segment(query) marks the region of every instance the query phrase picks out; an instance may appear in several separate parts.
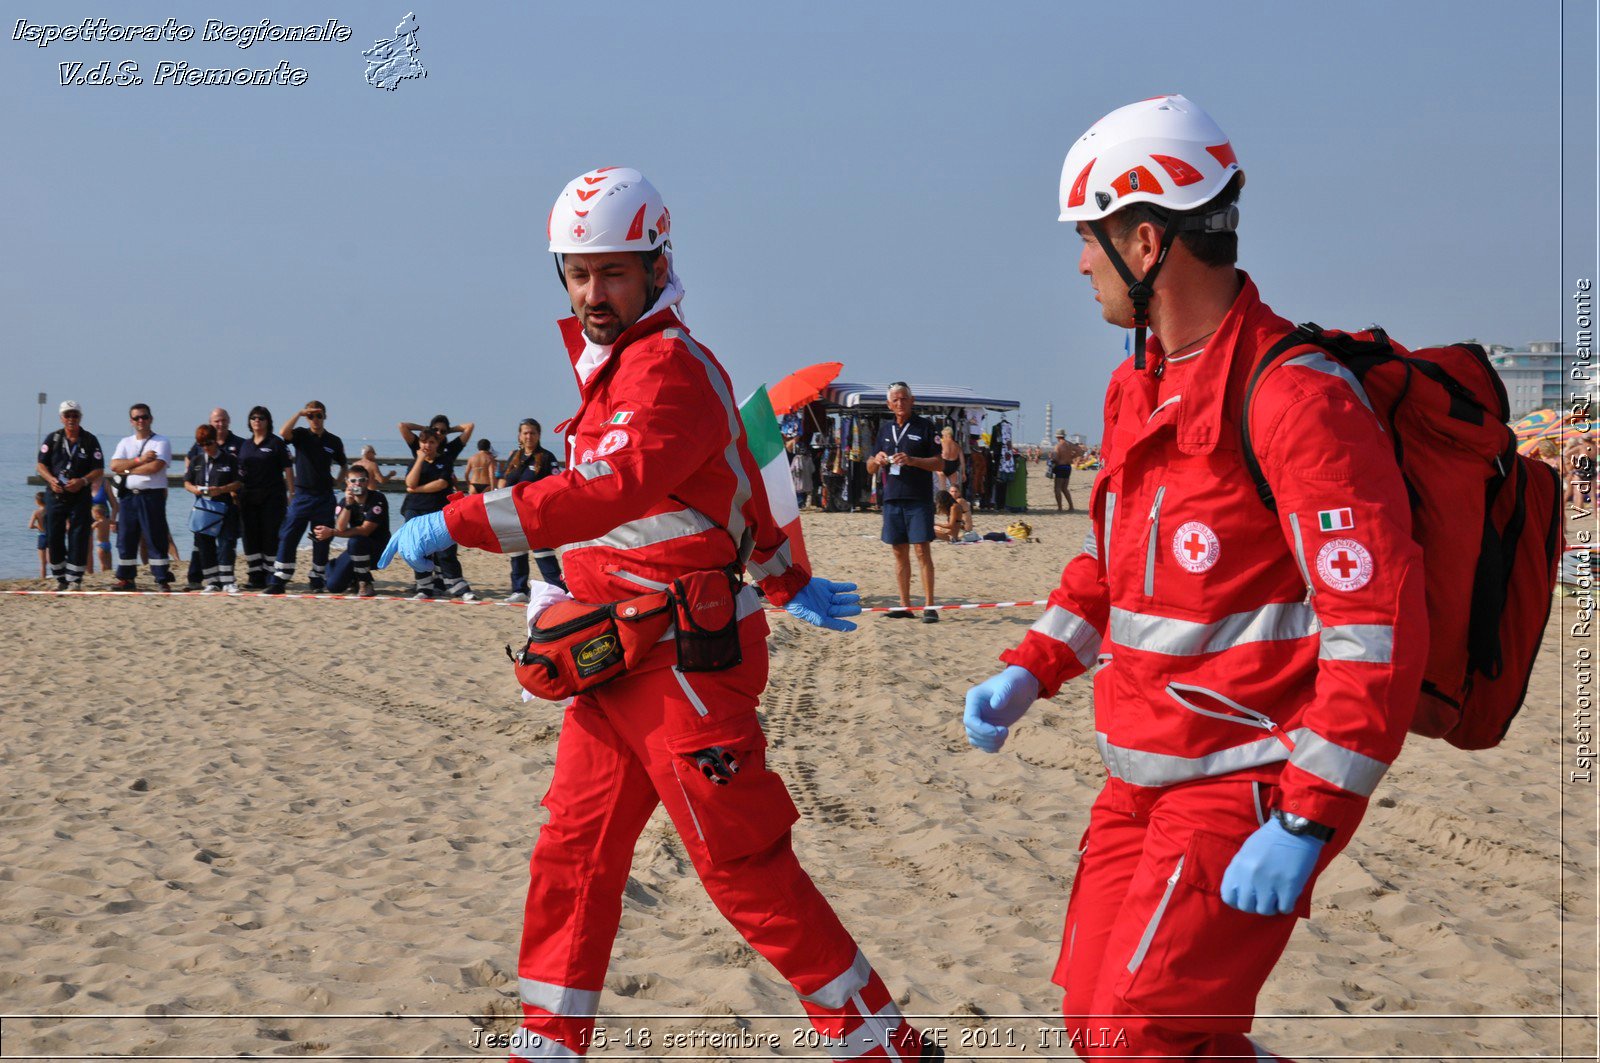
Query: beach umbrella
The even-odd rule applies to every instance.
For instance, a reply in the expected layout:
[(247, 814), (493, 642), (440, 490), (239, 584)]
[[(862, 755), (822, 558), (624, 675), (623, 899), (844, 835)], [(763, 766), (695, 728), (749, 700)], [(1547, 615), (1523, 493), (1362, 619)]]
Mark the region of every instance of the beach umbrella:
[(1541, 409), (1528, 414), (1513, 424), (1512, 429), (1519, 440), (1534, 438), (1557, 423), (1560, 419), (1553, 409)]
[(1564, 448), (1567, 443), (1576, 440), (1600, 440), (1596, 425), (1588, 419), (1578, 420), (1567, 419), (1552, 423), (1526, 436), (1519, 436), (1517, 448), (1522, 454), (1533, 455), (1538, 451), (1540, 444), (1546, 440), (1553, 440)]
[(818, 398), (826, 387), (836, 379), (842, 370), (842, 363), (826, 362), (808, 366), (790, 374), (768, 389), (767, 394), (774, 412), (778, 416), (789, 414)]

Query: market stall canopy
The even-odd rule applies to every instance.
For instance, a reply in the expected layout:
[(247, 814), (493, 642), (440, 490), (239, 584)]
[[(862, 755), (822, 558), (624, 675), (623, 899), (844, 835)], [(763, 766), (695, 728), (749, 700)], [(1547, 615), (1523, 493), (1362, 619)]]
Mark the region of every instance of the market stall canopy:
[[(968, 388), (936, 385), (922, 385), (912, 382), (911, 387), (917, 405), (933, 407), (961, 407), (992, 410), (1012, 410), (1020, 408), (1020, 401), (982, 396)], [(833, 405), (847, 408), (862, 407), (883, 407), (887, 405), (887, 383), (867, 384), (836, 382), (827, 387), (822, 394), (823, 400)]]
[(806, 367), (787, 376), (768, 389), (768, 396), (775, 413), (780, 416), (791, 413), (818, 398), (826, 387), (842, 372), (842, 362), (825, 362)]

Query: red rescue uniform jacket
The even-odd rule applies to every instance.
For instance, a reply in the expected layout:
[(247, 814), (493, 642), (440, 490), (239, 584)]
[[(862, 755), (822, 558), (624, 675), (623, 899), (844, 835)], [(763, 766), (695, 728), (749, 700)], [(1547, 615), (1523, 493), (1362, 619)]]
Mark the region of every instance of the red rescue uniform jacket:
[(1241, 272), (1242, 290), (1204, 350), (1167, 359), (1158, 341), (1150, 342), (1150, 371), (1136, 372), (1128, 359), (1113, 374), (1106, 398), (1102, 470), (1090, 497), (1094, 528), (1084, 552), (1069, 562), (1042, 618), (1002, 660), (1025, 667), (1039, 679), (1044, 697), (1098, 662), (1094, 690), (1097, 743), (1110, 775), (1137, 786), (1162, 787), (1221, 776), (1278, 783), (1284, 809), (1337, 829), (1354, 826), (1379, 780), (1400, 751), (1420, 688), (1428, 638), (1421, 550), (1411, 537), (1409, 499), (1390, 442), (1352, 373), (1309, 347), (1264, 377), (1251, 403), (1251, 437), (1279, 510), (1276, 520), (1260, 500), (1242, 457), (1239, 420), (1244, 390), (1259, 355), (1293, 327), (1263, 304), (1252, 281)]
[[(602, 603), (636, 596), (690, 572), (719, 569), (741, 561), (774, 604), (783, 605), (810, 580), (810, 573), (791, 559), (788, 540), (772, 521), (761, 473), (750, 453), (729, 378), (710, 352), (696, 341), (670, 307), (635, 323), (620, 335), (608, 360), (579, 385), (582, 406), (566, 424), (568, 469), (554, 476), (456, 500), (444, 510), (448, 531), (459, 544), (499, 552), (561, 548), (564, 576), (574, 597), (583, 602)], [(767, 629), (754, 592), (748, 588), (740, 600), (741, 637), (765, 636)], [(570, 317), (559, 324), (575, 371), (585, 343), (579, 320)]]

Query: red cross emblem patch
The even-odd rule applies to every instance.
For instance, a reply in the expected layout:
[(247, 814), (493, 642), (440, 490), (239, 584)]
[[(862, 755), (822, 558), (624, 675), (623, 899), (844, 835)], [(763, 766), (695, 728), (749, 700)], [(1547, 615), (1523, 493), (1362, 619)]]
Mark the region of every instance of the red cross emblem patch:
[(1189, 521), (1180, 526), (1174, 534), (1172, 541), (1172, 551), (1179, 564), (1189, 572), (1198, 573), (1205, 572), (1215, 565), (1220, 555), (1220, 542), (1214, 531), (1201, 521)]
[(1351, 538), (1337, 538), (1329, 541), (1322, 546), (1317, 555), (1316, 565), (1319, 576), (1332, 589), (1348, 592), (1358, 590), (1370, 581), (1374, 568), (1372, 556), (1362, 544)]
[(589, 229), (580, 221), (574, 223), (570, 230), (571, 236), (576, 240), (582, 241), (589, 233)]

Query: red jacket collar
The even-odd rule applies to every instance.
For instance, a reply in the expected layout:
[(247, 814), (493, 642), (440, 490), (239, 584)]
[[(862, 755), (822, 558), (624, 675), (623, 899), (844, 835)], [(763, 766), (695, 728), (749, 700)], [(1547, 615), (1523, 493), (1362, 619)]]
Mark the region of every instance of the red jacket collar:
[[(592, 387), (609, 369), (623, 349), (637, 340), (672, 327), (688, 330), (673, 308), (669, 306), (634, 323), (622, 333), (612, 347), (612, 356), (600, 370), (592, 375), (588, 386)], [(575, 315), (557, 321), (560, 331), (576, 376), (577, 372), (576, 365), (586, 346), (586, 340), (581, 323)], [(588, 388), (580, 378), (578, 382), (580, 394), (586, 393)]]
[[(1257, 287), (1246, 272), (1239, 271), (1242, 284), (1237, 297), (1191, 370), (1179, 405), (1176, 443), (1182, 452), (1194, 454), (1208, 453), (1216, 447), (1227, 422), (1232, 433), (1229, 394), (1240, 394), (1259, 353), (1293, 327), (1290, 322), (1274, 313), (1261, 299)], [(1152, 366), (1159, 365), (1165, 356), (1158, 339), (1152, 336), (1147, 345), (1147, 357)], [(1147, 377), (1147, 386), (1153, 390), (1157, 380), (1152, 374)]]

